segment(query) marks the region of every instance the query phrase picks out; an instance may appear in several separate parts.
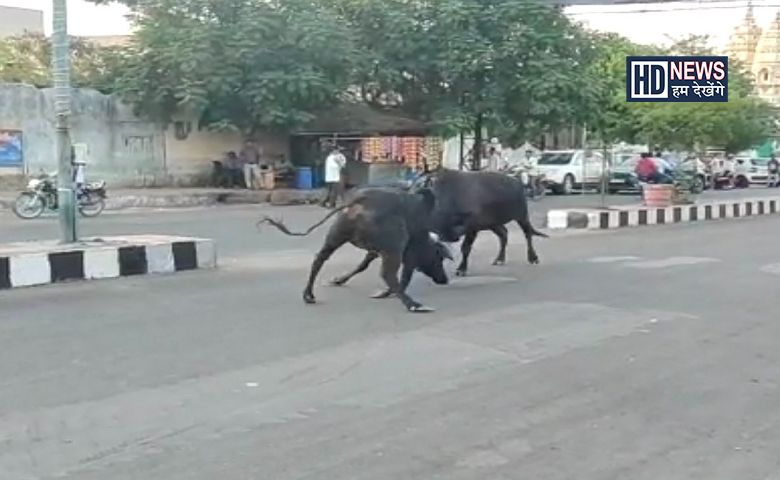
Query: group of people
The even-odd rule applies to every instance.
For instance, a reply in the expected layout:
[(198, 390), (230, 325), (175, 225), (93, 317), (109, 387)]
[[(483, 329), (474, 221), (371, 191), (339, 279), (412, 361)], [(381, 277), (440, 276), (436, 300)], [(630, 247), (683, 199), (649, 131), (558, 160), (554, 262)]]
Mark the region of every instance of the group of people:
[[(675, 167), (659, 155), (653, 156), (649, 153), (642, 153), (634, 170), (638, 181), (647, 183), (666, 184), (674, 183), (675, 177)], [(708, 171), (717, 179), (727, 179), (733, 186), (739, 167), (745, 160), (737, 159), (732, 155), (728, 155), (723, 158), (715, 158), (705, 161)], [(767, 165), (768, 177), (768, 187), (780, 187), (780, 163), (773, 154)], [(697, 161), (696, 157), (688, 157), (684, 163)]]
[(669, 184), (674, 182), (674, 169), (671, 164), (659, 155), (654, 157), (649, 153), (642, 153), (636, 166), (635, 171), (637, 178), (640, 182), (660, 184)]
[(271, 189), (274, 185), (274, 175), (281, 172), (292, 169), (292, 165), (285, 159), (280, 162), (275, 163), (266, 155), (262, 147), (253, 140), (247, 140), (238, 154), (234, 151), (227, 152), (222, 163), (222, 179), (218, 182), (229, 188), (240, 187), (251, 189)]

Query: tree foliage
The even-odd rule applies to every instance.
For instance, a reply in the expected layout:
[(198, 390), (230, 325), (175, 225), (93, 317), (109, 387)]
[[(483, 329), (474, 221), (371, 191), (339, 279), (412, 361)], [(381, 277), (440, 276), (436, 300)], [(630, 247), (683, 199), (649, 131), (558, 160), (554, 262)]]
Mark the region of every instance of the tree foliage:
[(348, 87), (355, 48), (349, 33), (329, 10), (304, 0), (287, 0), (276, 2), (263, 2), (248, 0), (144, 0), (135, 5), (134, 16), (137, 32), (121, 81), (121, 91), (144, 113), (165, 120), (180, 112), (195, 114), (203, 125), (238, 129), (249, 135), (261, 129), (288, 128), (311, 119), (315, 112), (334, 103)]
[[(27, 34), (0, 39), (0, 82), (24, 83), (39, 87), (48, 87), (52, 85), (52, 76), (51, 67), (52, 49), (50, 40), (39, 34)], [(72, 84), (77, 87), (95, 88), (105, 93), (111, 93), (115, 87), (115, 78), (121, 69), (121, 48), (100, 46), (79, 37), (72, 37), (70, 41), (71, 45), (71, 68)]]
[(417, 117), (427, 119), (446, 131), (473, 130), (479, 135), (481, 125), (504, 132), (502, 138), (512, 143), (544, 128), (557, 126), (580, 118), (590, 93), (585, 67), (592, 53), (590, 38), (585, 32), (549, 3), (532, 0), (445, 0), (434, 2), (399, 0), (331, 0), (365, 49), (357, 79), (363, 98), (369, 102), (382, 105), (395, 104)]
[[(132, 10), (138, 34), (120, 74), (119, 89), (143, 112), (165, 120), (181, 110), (193, 112), (207, 125), (240, 129), (247, 133), (266, 128), (288, 128), (309, 120), (315, 113), (351, 94), (376, 107), (395, 106), (448, 132), (475, 131), (478, 148), (484, 126), (510, 145), (571, 123), (587, 123), (589, 130), (606, 145), (617, 141), (650, 143), (663, 147), (689, 149), (717, 144), (732, 150), (744, 149), (766, 137), (773, 130), (774, 110), (754, 96), (750, 74), (732, 58), (729, 66), (729, 103), (627, 103), (625, 99), (625, 57), (631, 55), (714, 55), (707, 36), (690, 36), (674, 40), (667, 48), (637, 44), (617, 35), (589, 32), (542, 0), (301, 0), (121, 0)], [(100, 4), (111, 0), (91, 0)]]

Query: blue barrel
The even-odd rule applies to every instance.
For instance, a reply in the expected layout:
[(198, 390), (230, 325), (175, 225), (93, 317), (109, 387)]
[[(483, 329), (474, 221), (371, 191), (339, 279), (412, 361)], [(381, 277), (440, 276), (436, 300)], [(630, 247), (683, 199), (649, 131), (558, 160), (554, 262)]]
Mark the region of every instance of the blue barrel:
[(300, 167), (296, 169), (296, 188), (298, 189), (309, 190), (313, 188), (313, 176), (311, 167)]
[(323, 181), (322, 175), (319, 168), (313, 168), (312, 171), (312, 187), (314, 188), (318, 188), (322, 185)]

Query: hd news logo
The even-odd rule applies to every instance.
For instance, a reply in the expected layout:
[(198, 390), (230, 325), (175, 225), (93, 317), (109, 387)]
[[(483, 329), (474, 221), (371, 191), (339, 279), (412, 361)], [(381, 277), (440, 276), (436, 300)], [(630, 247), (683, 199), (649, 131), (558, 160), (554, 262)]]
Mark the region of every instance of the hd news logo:
[(728, 102), (728, 56), (633, 56), (627, 58), (627, 102)]

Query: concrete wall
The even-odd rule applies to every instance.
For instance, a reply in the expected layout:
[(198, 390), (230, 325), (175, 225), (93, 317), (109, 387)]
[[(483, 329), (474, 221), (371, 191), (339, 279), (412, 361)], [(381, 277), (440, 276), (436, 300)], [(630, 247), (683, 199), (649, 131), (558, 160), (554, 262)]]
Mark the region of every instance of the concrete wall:
[[(167, 180), (164, 164), (164, 138), (162, 130), (155, 124), (137, 118), (130, 109), (113, 98), (92, 90), (73, 89), (71, 109), (71, 142), (87, 144), (89, 150), (87, 172), (88, 178), (101, 178), (114, 184), (129, 185), (144, 185), (165, 184)], [(57, 171), (57, 162), (55, 152), (54, 89), (41, 89), (19, 84), (0, 85), (0, 128), (21, 130), (23, 134), (24, 165), (22, 170), (12, 173), (37, 174), (42, 170), (48, 172)]]
[[(205, 185), (212, 168), (212, 161), (221, 159), (226, 151), (240, 151), (243, 138), (238, 133), (199, 131), (192, 121), (178, 124), (180, 136), (176, 134), (177, 123), (167, 128), (134, 115), (132, 109), (115, 98), (88, 89), (74, 89), (71, 107), (71, 142), (87, 144), (87, 179), (103, 179), (115, 186), (190, 186)], [(41, 171), (56, 172), (53, 90), (17, 84), (0, 84), (0, 129), (21, 130), (23, 134), (24, 168), (0, 168), (0, 175), (37, 174)], [(287, 137), (266, 135), (257, 139), (271, 157), (288, 154)]]
[(13, 36), (28, 33), (44, 33), (44, 19), (42, 11), (30, 9), (2, 6), (0, 6), (0, 37)]

